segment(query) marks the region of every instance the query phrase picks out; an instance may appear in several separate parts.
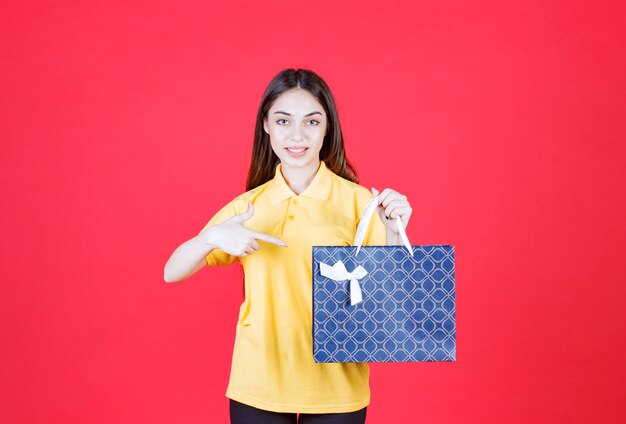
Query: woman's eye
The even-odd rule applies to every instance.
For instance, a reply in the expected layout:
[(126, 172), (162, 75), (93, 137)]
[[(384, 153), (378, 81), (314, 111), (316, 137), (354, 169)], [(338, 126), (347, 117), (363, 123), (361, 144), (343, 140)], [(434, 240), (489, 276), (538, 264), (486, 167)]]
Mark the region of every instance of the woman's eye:
[(319, 121), (315, 120), (316, 119), (312, 119), (307, 122), (312, 123), (310, 122), (314, 123), (311, 125), (319, 125)]
[(279, 125), (283, 125), (282, 122), (285, 121), (283, 122), (287, 123), (287, 120), (285, 119), (279, 119), (276, 121)]

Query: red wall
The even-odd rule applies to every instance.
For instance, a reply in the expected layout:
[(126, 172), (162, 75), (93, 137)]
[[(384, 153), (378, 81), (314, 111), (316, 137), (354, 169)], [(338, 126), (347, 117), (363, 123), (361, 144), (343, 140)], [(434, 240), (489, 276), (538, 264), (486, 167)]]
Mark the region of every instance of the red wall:
[(414, 211), (407, 231), (412, 244), (452, 244), (457, 248), (457, 363), (373, 364), (369, 423), (619, 423), (626, 421), (625, 308), (626, 178), (626, 78), (625, 5), (619, 1), (441, 1), (197, 2), (181, 1), (3, 2), (0, 10), (1, 270), (1, 423), (202, 423), (227, 421), (226, 387), (241, 291), (241, 269), (234, 267), (205, 269), (180, 285), (163, 282), (163, 266), (177, 245), (195, 235), (221, 206), (243, 191), (250, 157), (254, 120), (261, 94), (272, 76), (285, 67), (312, 68), (328, 81), (338, 101), (348, 154), (360, 172), (364, 187), (392, 188), (408, 196)]

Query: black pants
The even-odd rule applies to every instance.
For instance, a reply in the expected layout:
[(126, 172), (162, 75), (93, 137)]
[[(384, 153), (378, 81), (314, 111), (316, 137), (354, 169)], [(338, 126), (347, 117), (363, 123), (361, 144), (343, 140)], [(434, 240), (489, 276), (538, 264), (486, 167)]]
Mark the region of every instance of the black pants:
[(366, 408), (354, 412), (342, 413), (307, 414), (301, 413), (298, 418), (297, 413), (282, 413), (262, 410), (230, 399), (230, 416), (231, 424), (330, 424), (364, 424), (366, 416)]

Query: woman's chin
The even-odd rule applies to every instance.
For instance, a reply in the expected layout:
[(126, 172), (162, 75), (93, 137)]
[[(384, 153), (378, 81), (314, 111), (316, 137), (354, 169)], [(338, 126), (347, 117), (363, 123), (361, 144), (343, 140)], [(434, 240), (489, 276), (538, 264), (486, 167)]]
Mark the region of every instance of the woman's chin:
[(315, 163), (319, 164), (319, 160), (315, 160), (314, 158), (299, 158), (297, 159), (289, 157), (281, 158), (281, 162), (286, 165), (294, 167), (307, 167), (311, 166)]

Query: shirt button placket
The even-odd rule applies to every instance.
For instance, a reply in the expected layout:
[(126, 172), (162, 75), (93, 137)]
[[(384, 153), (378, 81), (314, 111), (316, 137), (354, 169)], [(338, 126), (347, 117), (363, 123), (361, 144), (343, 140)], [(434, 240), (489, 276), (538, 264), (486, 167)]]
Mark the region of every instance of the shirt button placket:
[(298, 203), (298, 199), (294, 198), (291, 198), (291, 203), (289, 206), (289, 212), (287, 217), (289, 220), (293, 220), (294, 218), (293, 210), (293, 205), (297, 205)]

